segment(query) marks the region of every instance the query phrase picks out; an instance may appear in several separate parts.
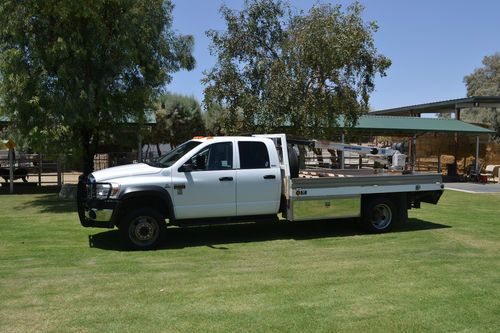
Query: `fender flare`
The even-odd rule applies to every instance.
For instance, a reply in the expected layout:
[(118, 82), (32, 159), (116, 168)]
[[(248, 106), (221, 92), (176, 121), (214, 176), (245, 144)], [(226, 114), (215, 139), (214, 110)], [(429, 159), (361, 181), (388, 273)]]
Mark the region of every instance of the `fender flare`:
[(117, 216), (120, 211), (126, 207), (123, 207), (123, 203), (129, 199), (145, 197), (146, 196), (152, 196), (157, 198), (161, 200), (166, 205), (170, 220), (175, 220), (175, 211), (174, 211), (172, 199), (169, 192), (164, 188), (160, 186), (154, 185), (135, 185), (133, 186), (127, 186), (123, 192), (118, 196), (118, 203), (114, 217)]

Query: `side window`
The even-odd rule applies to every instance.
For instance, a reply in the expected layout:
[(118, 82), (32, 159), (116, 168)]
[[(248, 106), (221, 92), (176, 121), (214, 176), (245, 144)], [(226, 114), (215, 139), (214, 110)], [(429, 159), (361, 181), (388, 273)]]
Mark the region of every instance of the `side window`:
[(267, 148), (265, 144), (261, 142), (241, 141), (238, 144), (240, 160), (240, 169), (253, 169), (268, 168), (270, 167), (269, 156)]
[(231, 141), (226, 143), (216, 143), (208, 146), (203, 149), (191, 158), (189, 162), (193, 167), (193, 171), (220, 170), (225, 170), (232, 169), (233, 165), (233, 156), (232, 145)]

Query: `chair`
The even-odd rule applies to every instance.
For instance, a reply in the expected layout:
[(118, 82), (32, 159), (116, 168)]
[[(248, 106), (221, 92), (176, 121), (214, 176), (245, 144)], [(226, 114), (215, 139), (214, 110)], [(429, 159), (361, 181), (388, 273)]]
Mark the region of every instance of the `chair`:
[(493, 171), (493, 178), (495, 182), (499, 183), (500, 181), (500, 165), (496, 165)]
[(500, 166), (498, 165), (487, 165), (485, 168), (483, 173), (481, 173), (481, 176), (486, 177), (486, 179), (487, 181), (496, 182), (496, 178), (498, 177), (498, 173), (500, 169)]
[(477, 168), (476, 170), (475, 165), (473, 162), (468, 168), (468, 172), (467, 177), (468, 181), (475, 182), (482, 182), (481, 172), (480, 172), (484, 164), (485, 163), (479, 163), (477, 164)]

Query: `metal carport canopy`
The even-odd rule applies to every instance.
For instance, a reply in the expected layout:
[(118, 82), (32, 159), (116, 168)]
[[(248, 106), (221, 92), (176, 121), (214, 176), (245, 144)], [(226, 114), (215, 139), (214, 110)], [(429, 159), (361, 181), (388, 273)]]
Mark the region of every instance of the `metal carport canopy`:
[[(145, 114), (144, 121), (144, 125), (149, 126), (155, 125), (157, 122), (155, 113), (152, 111), (146, 111)], [(139, 124), (138, 120), (132, 117), (128, 116), (126, 116), (124, 120), (121, 123), (129, 125)], [(10, 124), (10, 120), (7, 116), (3, 115), (0, 115), (0, 125), (8, 125)]]
[[(460, 133), (476, 135), (476, 158), (475, 169), (478, 170), (479, 148), (479, 135), (484, 134), (490, 135), (495, 133), (495, 131), (455, 119), (441, 118), (423, 118), (417, 117), (387, 116), (363, 115), (359, 119), (357, 125), (349, 130), (352, 130), (372, 134), (384, 134), (389, 135), (404, 134), (413, 136), (413, 141), (412, 145), (416, 143), (416, 135), (426, 133)], [(412, 153), (412, 164), (415, 160), (415, 153)], [(344, 127), (341, 120), (340, 127)], [(440, 172), (440, 168), (438, 165), (438, 172)]]
[[(400, 107), (380, 110), (370, 112), (371, 114), (376, 115), (412, 116), (418, 116), (427, 113), (434, 114), (439, 113), (443, 114), (450, 113), (460, 113), (460, 110), (481, 108), (498, 109), (500, 108), (500, 96), (472, 96), (470, 97), (433, 102)], [(457, 119), (461, 119), (458, 115)]]
[[(459, 133), (479, 135), (482, 134), (493, 134), (495, 131), (458, 120), (443, 118), (423, 118), (413, 117), (364, 115), (359, 118), (357, 125), (350, 129), (352, 130), (373, 133), (389, 133), (414, 134), (430, 132), (438, 132)], [(346, 128), (341, 120), (339, 127)]]

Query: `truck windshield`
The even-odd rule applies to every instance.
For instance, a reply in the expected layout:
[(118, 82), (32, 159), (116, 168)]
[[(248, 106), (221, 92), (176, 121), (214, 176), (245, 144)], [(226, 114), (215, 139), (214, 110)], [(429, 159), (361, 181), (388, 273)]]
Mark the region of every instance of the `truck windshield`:
[(166, 168), (171, 166), (183, 156), (201, 143), (197, 141), (187, 141), (159, 158), (157, 162), (157, 166)]

